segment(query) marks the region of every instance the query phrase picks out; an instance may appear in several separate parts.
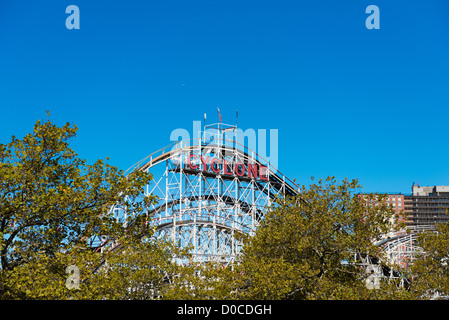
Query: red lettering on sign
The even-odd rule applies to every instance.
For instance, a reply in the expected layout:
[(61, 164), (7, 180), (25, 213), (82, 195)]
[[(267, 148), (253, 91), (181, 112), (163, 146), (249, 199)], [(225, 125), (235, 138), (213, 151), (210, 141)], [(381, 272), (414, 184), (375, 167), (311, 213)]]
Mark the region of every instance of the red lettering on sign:
[(210, 157), (206, 157), (206, 158), (205, 160), (201, 154), (200, 158), (202, 163), (203, 163), (202, 170), (205, 171), (207, 170), (207, 165), (209, 162)]
[[(239, 162), (233, 163), (228, 165), (227, 160), (211, 157), (208, 156), (204, 157), (201, 155), (193, 154), (189, 154), (186, 158), (186, 167), (193, 170), (197, 170), (201, 167), (203, 168), (201, 170), (206, 172), (209, 170), (216, 174), (220, 174), (221, 173), (225, 175), (242, 177), (246, 176), (249, 178), (259, 179), (267, 181), (269, 180), (269, 174), (268, 167), (263, 165), (255, 164), (247, 164), (247, 167), (244, 162)], [(199, 159), (201, 163), (198, 162)]]
[(227, 161), (225, 160), (223, 160), (223, 174), (228, 175), (233, 175), (231, 174), (233, 173), (228, 171)]
[(259, 178), (262, 180), (264, 180), (268, 181), (268, 177), (267, 168), (266, 166), (262, 166), (262, 164), (259, 168)]
[[(244, 164), (240, 162), (237, 162), (235, 165), (235, 173), (238, 174), (236, 175), (241, 177), (244, 176), (246, 172), (246, 168)], [(240, 166), (240, 170), (239, 168)]]
[(199, 158), (194, 154), (190, 154), (187, 159), (187, 163), (190, 168), (190, 169), (194, 170), (198, 169), (199, 165), (192, 165), (191, 160), (194, 156), (197, 160)]
[(215, 173), (219, 173), (221, 169), (219, 165), (220, 165), (220, 160), (217, 158), (212, 158), (210, 162), (210, 166), (212, 171)]
[(258, 171), (257, 164), (248, 164), (248, 177), (258, 179)]

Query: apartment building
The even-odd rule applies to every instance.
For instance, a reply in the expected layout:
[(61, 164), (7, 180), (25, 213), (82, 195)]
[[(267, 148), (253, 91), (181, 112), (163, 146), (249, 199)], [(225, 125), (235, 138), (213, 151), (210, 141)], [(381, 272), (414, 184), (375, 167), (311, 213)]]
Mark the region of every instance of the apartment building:
[(412, 189), (412, 194), (404, 196), (404, 212), (406, 225), (410, 227), (419, 227), (433, 226), (437, 223), (444, 223), (449, 222), (449, 186), (426, 186), (422, 187), (418, 185), (413, 184)]
[(412, 229), (420, 229), (433, 228), (436, 223), (444, 223), (449, 222), (449, 186), (421, 186), (414, 184), (412, 184), (412, 194), (392, 193), (387, 193), (387, 202), (395, 211), (395, 215), (394, 219), (399, 222), (404, 222), (406, 226)]

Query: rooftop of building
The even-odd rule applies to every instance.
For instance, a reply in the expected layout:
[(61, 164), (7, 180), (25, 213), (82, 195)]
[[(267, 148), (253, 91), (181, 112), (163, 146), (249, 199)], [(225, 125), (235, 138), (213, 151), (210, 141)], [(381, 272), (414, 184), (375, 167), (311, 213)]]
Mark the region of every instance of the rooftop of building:
[(375, 192), (379, 194), (393, 195), (414, 196), (443, 196), (441, 195), (449, 196), (449, 186), (440, 185), (440, 186), (434, 185), (436, 186), (421, 186), (413, 183), (412, 188), (412, 192), (410, 193), (394, 192), (389, 191), (387, 192)]

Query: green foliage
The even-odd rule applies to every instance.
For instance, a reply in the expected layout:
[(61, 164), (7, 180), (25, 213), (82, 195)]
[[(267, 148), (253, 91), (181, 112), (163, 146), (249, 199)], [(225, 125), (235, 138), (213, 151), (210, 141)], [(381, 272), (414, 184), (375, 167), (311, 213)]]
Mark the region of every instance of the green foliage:
[[(278, 200), (264, 218), (253, 237), (246, 237), (242, 255), (236, 263), (227, 267), (213, 262), (202, 264), (192, 262), (187, 249), (182, 250), (169, 241), (155, 238), (153, 229), (149, 229), (145, 209), (155, 200), (153, 196), (143, 196), (143, 187), (153, 178), (146, 172), (137, 172), (125, 177), (123, 172), (99, 159), (90, 166), (69, 147), (70, 140), (76, 136), (77, 128), (69, 124), (59, 127), (48, 121), (44, 123), (37, 121), (33, 131), (22, 139), (12, 138), (11, 142), (0, 146), (0, 299), (402, 299), (429, 298), (436, 294), (449, 295), (449, 225), (438, 225), (438, 233), (424, 233), (418, 238), (424, 252), (415, 260), (408, 276), (412, 281), (409, 289), (400, 287), (399, 280), (382, 281), (379, 289), (369, 290), (364, 283), (368, 275), (364, 268), (355, 263), (360, 255), (368, 255), (386, 261), (383, 250), (375, 244), (391, 231), (402, 227), (395, 223), (394, 211), (387, 204), (383, 195), (361, 195), (359, 182), (344, 180), (338, 184), (333, 176), (309, 186), (302, 186), (299, 196)], [(67, 289), (67, 265), (79, 267), (80, 284), (78, 289)], [(107, 212), (113, 204), (121, 205), (128, 213), (128, 221), (117, 221)], [(100, 235), (108, 235), (109, 239), (102, 250), (94, 246), (93, 238)]]
[(75, 299), (100, 299), (143, 300), (158, 299), (165, 296), (165, 292), (177, 284), (174, 277), (187, 270), (175, 262), (174, 257), (186, 256), (186, 253), (178, 249), (170, 243), (163, 240), (157, 240), (153, 235), (154, 230), (147, 230), (146, 235), (140, 237), (135, 235), (122, 237), (116, 240), (114, 245), (101, 255), (101, 260), (91, 270), (86, 270), (79, 290), (73, 290), (70, 295)]
[[(152, 177), (145, 172), (136, 172), (125, 177), (122, 171), (99, 160), (92, 165), (87, 164), (69, 146), (69, 142), (76, 134), (77, 128), (69, 124), (59, 127), (48, 121), (43, 124), (38, 120), (33, 132), (20, 139), (13, 137), (10, 143), (0, 145), (0, 299), (208, 299), (228, 296), (227, 286), (223, 287), (219, 281), (224, 275), (233, 276), (231, 270), (215, 264), (203, 265), (195, 263), (182, 264), (178, 261), (189, 261), (188, 250), (181, 250), (172, 243), (154, 237), (154, 230), (148, 228), (147, 216), (142, 212), (155, 200), (153, 196), (142, 197), (143, 188)], [(79, 289), (70, 289), (65, 285), (69, 276), (66, 272), (67, 266), (77, 266), (79, 270)], [(122, 206), (128, 213), (128, 221), (117, 221), (106, 213), (113, 204)], [(94, 247), (93, 238), (100, 235), (108, 235), (109, 239), (102, 249)]]
[(362, 299), (370, 297), (372, 292), (367, 289), (363, 280), (366, 276), (365, 270), (353, 264), (355, 253), (367, 254), (381, 258), (383, 252), (373, 243), (395, 227), (392, 221), (394, 211), (387, 206), (382, 195), (371, 195), (366, 198), (354, 193), (361, 188), (356, 181), (343, 180), (339, 185), (332, 176), (324, 181), (319, 180), (318, 184), (313, 184), (308, 188), (303, 186), (299, 196), (278, 201), (278, 206), (268, 213), (255, 235), (246, 245), (239, 272), (245, 276), (241, 279), (245, 284), (240, 292), (240, 297), (247, 299)]
[[(67, 123), (61, 128), (49, 121), (42, 123), (38, 120), (33, 131), (22, 139), (13, 138), (8, 144), (0, 144), (0, 259), (1, 263), (0, 276), (0, 298), (52, 297), (63, 296), (59, 294), (60, 284), (67, 275), (62, 272), (68, 260), (72, 259), (83, 268), (86, 263), (92, 264), (99, 258), (92, 254), (91, 241), (95, 236), (107, 234), (112, 238), (119, 238), (124, 232), (123, 225), (105, 213), (112, 204), (120, 204), (139, 217), (145, 206), (152, 202), (152, 197), (146, 197), (142, 202), (134, 203), (136, 198), (142, 193), (142, 188), (151, 179), (151, 175), (143, 172), (137, 172), (127, 177), (115, 167), (108, 165), (102, 160), (98, 160), (92, 165), (86, 164), (69, 146), (69, 142), (76, 134), (77, 128)], [(48, 285), (42, 280), (55, 279), (55, 286)], [(125, 195), (129, 197), (130, 201), (125, 201)]]
[(436, 298), (440, 296), (449, 297), (449, 268), (448, 264), (449, 260), (449, 224), (436, 224), (436, 232), (427, 231), (419, 235), (418, 240), (418, 245), (422, 248), (422, 252), (412, 264), (410, 272), (412, 280), (412, 285), (411, 289), (417, 298), (423, 299)]

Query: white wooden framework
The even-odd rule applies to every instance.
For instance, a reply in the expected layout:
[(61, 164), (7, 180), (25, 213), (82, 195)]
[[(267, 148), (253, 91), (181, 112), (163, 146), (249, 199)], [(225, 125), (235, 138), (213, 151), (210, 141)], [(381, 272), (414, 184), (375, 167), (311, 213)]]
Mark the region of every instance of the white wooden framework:
[[(274, 168), (254, 151), (247, 148), (236, 141), (224, 139), (224, 132), (237, 128), (219, 123), (204, 129), (201, 139), (176, 142), (150, 155), (137, 163), (127, 171), (142, 170), (152, 173), (154, 179), (146, 186), (145, 194), (154, 194), (160, 199), (146, 211), (152, 226), (156, 226), (158, 236), (167, 238), (184, 248), (189, 248), (194, 261), (218, 261), (227, 264), (233, 261), (241, 251), (242, 244), (237, 233), (252, 235), (275, 198), (296, 194), (300, 188)], [(111, 211), (118, 219), (126, 218), (126, 212), (115, 206)], [(213, 137), (206, 136), (212, 132)]]

